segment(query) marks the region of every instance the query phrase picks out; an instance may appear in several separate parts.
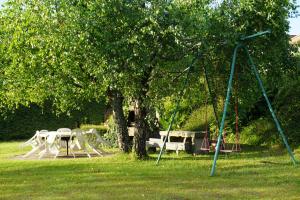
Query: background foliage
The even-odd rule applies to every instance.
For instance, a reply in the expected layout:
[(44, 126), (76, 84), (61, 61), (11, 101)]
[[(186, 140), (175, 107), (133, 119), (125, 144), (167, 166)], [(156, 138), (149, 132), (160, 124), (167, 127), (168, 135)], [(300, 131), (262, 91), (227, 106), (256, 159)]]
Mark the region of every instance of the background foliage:
[[(87, 102), (82, 108), (81, 110), (72, 110), (69, 114), (63, 113), (57, 114), (52, 110), (54, 109), (51, 105), (51, 103), (46, 104), (42, 107), (33, 104), (28, 107), (21, 106), (12, 113), (11, 112), (7, 113), (1, 117), (0, 124), (0, 140), (13, 140), (26, 139), (34, 135), (35, 131), (40, 130), (56, 130), (59, 128), (67, 127), (72, 129), (80, 126), (80, 124), (99, 124), (104, 122), (105, 104), (97, 102)], [(106, 128), (99, 128), (98, 126), (97, 130), (101, 133), (106, 132)], [(95, 127), (86, 125), (82, 127), (84, 129), (95, 128)]]

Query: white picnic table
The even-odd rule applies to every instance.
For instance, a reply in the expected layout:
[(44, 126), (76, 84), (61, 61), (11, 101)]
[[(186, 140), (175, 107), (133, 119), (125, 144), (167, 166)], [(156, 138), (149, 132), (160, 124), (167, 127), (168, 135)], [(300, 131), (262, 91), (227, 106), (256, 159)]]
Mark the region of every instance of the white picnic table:
[(48, 136), (52, 134), (56, 134), (59, 137), (64, 141), (66, 142), (67, 157), (69, 154), (69, 140), (70, 142), (72, 132), (70, 131), (62, 131), (64, 132), (58, 131), (49, 131), (47, 132), (43, 132), (39, 133), (39, 136), (45, 140)]
[[(195, 140), (195, 135), (199, 132), (189, 131), (170, 131), (169, 134), (168, 140), (166, 141), (171, 142), (171, 137), (179, 137), (183, 138), (183, 143), (186, 143), (187, 138), (191, 138), (192, 144), (194, 144)], [(168, 131), (160, 131), (159, 133), (162, 138), (167, 136)]]
[[(189, 149), (191, 145), (194, 145), (195, 141), (195, 137), (197, 133), (201, 133), (202, 132), (188, 131), (183, 131), (179, 130), (181, 131), (170, 131), (166, 142), (166, 146), (165, 146), (167, 150), (175, 150), (178, 155), (178, 153), (179, 150), (187, 150)], [(157, 147), (162, 148), (163, 146), (163, 142), (165, 137), (167, 137), (168, 131), (160, 131), (159, 133), (161, 137), (162, 138), (149, 138), (149, 141), (146, 142), (147, 147)], [(172, 137), (181, 138), (182, 138), (182, 142), (172, 142), (171, 139)], [(189, 144), (187, 141), (188, 138), (191, 138), (191, 142), (192, 144)]]

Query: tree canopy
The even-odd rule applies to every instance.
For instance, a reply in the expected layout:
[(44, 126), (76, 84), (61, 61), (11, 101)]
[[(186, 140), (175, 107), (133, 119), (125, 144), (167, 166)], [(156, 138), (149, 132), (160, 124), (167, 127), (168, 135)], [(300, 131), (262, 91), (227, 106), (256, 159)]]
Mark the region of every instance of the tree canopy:
[[(20, 104), (42, 103), (50, 99), (58, 109), (65, 111), (79, 107), (81, 102), (106, 96), (109, 91), (117, 91), (128, 104), (134, 102), (137, 108), (136, 113), (142, 113), (138, 136), (145, 140), (145, 134), (142, 130), (148, 124), (145, 120), (151, 107), (162, 108), (162, 104), (167, 98), (172, 99), (181, 87), (182, 77), (180, 71), (183, 71), (195, 56), (201, 54), (201, 58), (194, 68), (194, 73), (191, 77), (190, 86), (186, 89), (191, 96), (185, 101), (201, 102), (197, 98), (203, 94), (203, 81), (202, 65), (207, 67), (214, 94), (221, 97), (224, 93), (232, 50), (240, 37), (271, 28), (271, 35), (249, 42), (251, 54), (259, 63), (258, 68), (267, 82), (272, 82), (270, 89), (276, 88), (281, 81), (283, 76), (294, 71), (288, 35), (288, 14), (294, 5), (287, 0), (250, 1), (246, 0), (225, 0), (218, 3), (208, 0), (170, 1), (154, 0), (150, 1), (138, 0), (89, 0), (85, 1), (53, 0), (8, 0), (0, 12), (0, 68), (0, 95), (2, 107), (14, 107)], [(248, 84), (253, 78), (242, 56), (239, 60), (239, 91), (241, 107), (245, 109), (252, 105), (257, 97), (257, 88)]]

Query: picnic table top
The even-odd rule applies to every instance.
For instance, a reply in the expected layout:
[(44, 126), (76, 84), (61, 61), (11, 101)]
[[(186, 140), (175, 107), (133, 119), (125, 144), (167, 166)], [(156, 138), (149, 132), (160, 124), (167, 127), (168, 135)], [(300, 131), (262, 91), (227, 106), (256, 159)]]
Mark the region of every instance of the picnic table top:
[[(198, 133), (202, 133), (202, 131), (183, 131), (179, 130), (181, 131), (171, 131), (169, 132), (169, 136), (180, 137), (196, 137), (194, 136)], [(166, 136), (168, 132), (169, 131), (161, 131), (159, 132), (161, 136)]]
[[(197, 134), (205, 133), (205, 131), (188, 131), (178, 130), (176, 131), (171, 131), (169, 132), (169, 136), (174, 137), (195, 137), (196, 133)], [(129, 130), (128, 133), (129, 131), (129, 136), (134, 136), (135, 127), (129, 127), (128, 130)], [(158, 133), (162, 136), (166, 136), (167, 135), (168, 131), (161, 131)]]

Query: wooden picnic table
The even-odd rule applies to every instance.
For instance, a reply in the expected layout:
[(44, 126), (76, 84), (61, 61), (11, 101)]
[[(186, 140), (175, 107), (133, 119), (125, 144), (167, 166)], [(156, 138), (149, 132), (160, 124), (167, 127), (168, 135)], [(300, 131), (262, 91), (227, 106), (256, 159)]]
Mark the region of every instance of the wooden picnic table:
[[(196, 135), (201, 133), (203, 132), (187, 131), (170, 131), (166, 143), (166, 149), (169, 150), (175, 150), (178, 155), (178, 150), (183, 150), (190, 151), (192, 147), (195, 143), (195, 139)], [(168, 131), (160, 131), (159, 133), (161, 137), (162, 138), (150, 138), (148, 142), (146, 143), (148, 147), (157, 147), (162, 148), (164, 139), (167, 135)], [(191, 143), (187, 141), (190, 137), (191, 141)], [(177, 139), (175, 141), (173, 140), (172, 142), (171, 138)], [(179, 139), (179, 142), (175, 142), (177, 140), (178, 141)]]
[[(202, 132), (186, 131), (171, 131), (170, 130), (169, 135), (167, 142), (171, 142), (171, 137), (183, 138), (183, 143), (186, 143), (186, 140), (189, 138), (191, 138), (192, 144), (196, 143), (195, 142), (195, 137), (197, 133), (201, 133)], [(162, 138), (167, 136), (168, 131), (160, 131), (159, 134), (160, 134)]]

